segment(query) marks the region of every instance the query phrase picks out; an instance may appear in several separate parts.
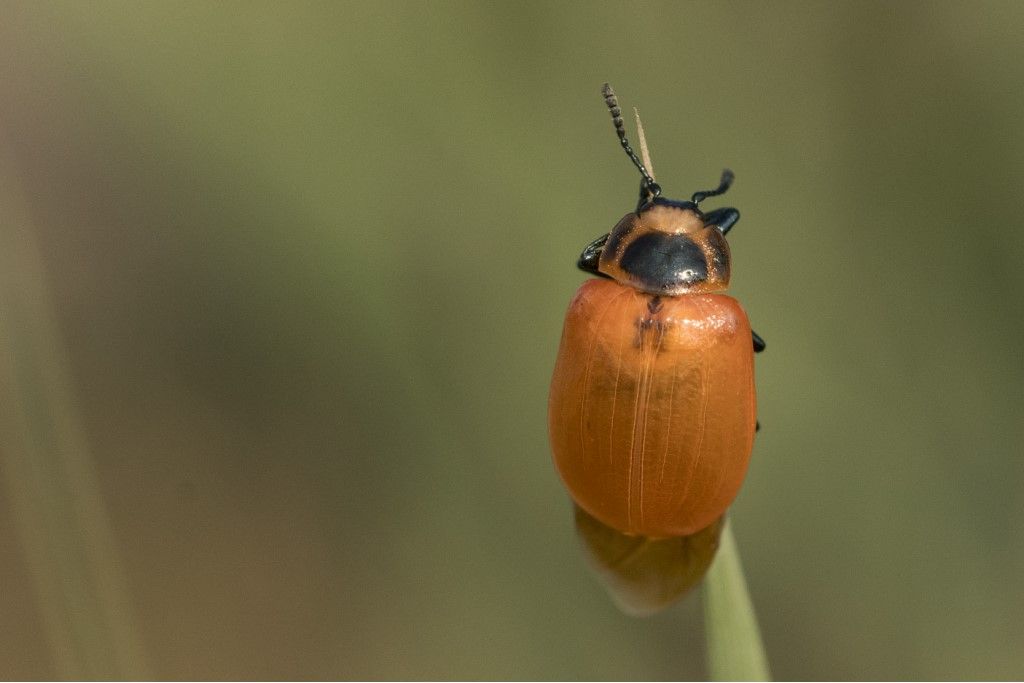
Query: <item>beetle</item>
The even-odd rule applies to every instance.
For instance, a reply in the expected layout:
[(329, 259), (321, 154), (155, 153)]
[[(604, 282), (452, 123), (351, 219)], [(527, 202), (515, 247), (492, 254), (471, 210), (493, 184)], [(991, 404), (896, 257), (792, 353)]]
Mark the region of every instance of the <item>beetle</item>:
[(585, 247), (576, 265), (597, 278), (585, 281), (568, 307), (549, 396), (549, 435), (556, 467), (573, 500), (594, 518), (623, 533), (658, 538), (693, 534), (715, 524), (734, 499), (747, 471), (757, 424), (753, 358), (766, 344), (751, 328), (741, 304), (726, 294), (732, 265), (726, 236), (739, 220), (739, 210), (726, 207), (703, 213), (698, 204), (727, 191), (735, 176), (726, 169), (717, 188), (694, 193), (689, 201), (669, 200), (628, 143), (615, 94), (606, 83), (603, 91), (621, 146), (642, 175), (637, 209), (625, 215), (611, 231)]

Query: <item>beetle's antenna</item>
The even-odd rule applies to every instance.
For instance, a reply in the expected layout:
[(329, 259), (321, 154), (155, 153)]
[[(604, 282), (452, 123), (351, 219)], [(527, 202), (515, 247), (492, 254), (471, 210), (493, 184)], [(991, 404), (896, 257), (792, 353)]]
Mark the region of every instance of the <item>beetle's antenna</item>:
[(602, 94), (612, 117), (616, 132), (623, 149), (640, 172), (643, 178), (641, 185), (641, 197), (637, 211), (649, 198), (653, 199), (661, 195), (661, 189), (630, 145), (626, 137), (621, 109), (619, 108), (616, 96), (609, 83), (605, 83), (602, 89)]
[(734, 179), (734, 173), (729, 169), (724, 169), (721, 178), (719, 186), (713, 190), (700, 191), (693, 194), (691, 200), (694, 204), (698, 204), (706, 198), (723, 194), (729, 189)]

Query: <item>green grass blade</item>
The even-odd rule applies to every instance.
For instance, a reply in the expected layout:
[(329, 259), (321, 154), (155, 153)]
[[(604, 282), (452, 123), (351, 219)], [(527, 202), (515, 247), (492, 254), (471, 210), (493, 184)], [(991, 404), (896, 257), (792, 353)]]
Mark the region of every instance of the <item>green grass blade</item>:
[(718, 554), (705, 579), (703, 588), (708, 674), (712, 681), (771, 681), (770, 672), (755, 613), (748, 591), (735, 541), (731, 529), (731, 523), (727, 523), (722, 534)]

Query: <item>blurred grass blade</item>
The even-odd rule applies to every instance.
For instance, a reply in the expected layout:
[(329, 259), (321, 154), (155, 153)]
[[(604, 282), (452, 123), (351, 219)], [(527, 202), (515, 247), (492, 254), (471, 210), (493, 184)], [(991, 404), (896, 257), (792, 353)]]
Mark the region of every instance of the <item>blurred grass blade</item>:
[(0, 477), (4, 486), (0, 514), (10, 514), (20, 536), (26, 565), (37, 597), (46, 634), (52, 649), (58, 679), (148, 679), (142, 649), (132, 623), (126, 586), (93, 463), (82, 432), (67, 367), (66, 351), (60, 340), (43, 269), (13, 164), (0, 136), (0, 202), (4, 203), (0, 231)]
[(718, 554), (704, 581), (704, 601), (707, 667), (710, 680), (719, 681), (770, 681), (770, 672), (755, 613), (749, 595), (730, 521), (724, 529)]

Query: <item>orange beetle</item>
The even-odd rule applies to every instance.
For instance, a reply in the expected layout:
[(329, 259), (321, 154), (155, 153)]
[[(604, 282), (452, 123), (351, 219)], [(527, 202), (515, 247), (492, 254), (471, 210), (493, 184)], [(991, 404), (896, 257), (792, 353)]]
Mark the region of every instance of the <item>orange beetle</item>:
[(604, 92), (621, 144), (643, 176), (638, 208), (621, 219), (611, 232), (585, 247), (578, 267), (606, 279), (587, 280), (575, 294), (567, 313), (549, 398), (549, 430), (555, 464), (574, 501), (594, 518), (623, 533), (657, 537), (690, 535), (708, 527), (721, 517), (737, 494), (748, 467), (756, 426), (753, 353), (765, 347), (736, 300), (724, 294), (730, 278), (730, 252), (725, 236), (740, 217), (736, 209), (726, 208), (704, 213), (697, 207), (704, 198), (725, 193), (734, 177), (727, 169), (717, 189), (695, 193), (690, 201), (667, 200), (628, 143), (614, 93), (606, 83)]

